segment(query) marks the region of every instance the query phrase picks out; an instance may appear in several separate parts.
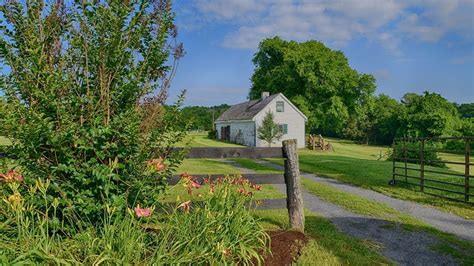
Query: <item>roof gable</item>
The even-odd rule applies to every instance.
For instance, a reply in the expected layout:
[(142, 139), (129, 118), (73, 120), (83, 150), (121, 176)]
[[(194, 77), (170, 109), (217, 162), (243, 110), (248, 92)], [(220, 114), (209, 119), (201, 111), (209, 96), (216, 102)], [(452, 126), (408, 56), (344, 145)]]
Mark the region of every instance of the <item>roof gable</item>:
[(276, 98), (280, 96), (293, 108), (300, 114), (304, 117), (305, 121), (307, 120), (306, 116), (297, 108), (282, 94), (278, 92), (278, 94), (271, 95), (262, 100), (261, 99), (257, 100), (253, 100), (238, 104), (232, 106), (219, 117), (215, 122), (220, 122), (238, 120), (251, 120), (265, 108), (269, 104)]

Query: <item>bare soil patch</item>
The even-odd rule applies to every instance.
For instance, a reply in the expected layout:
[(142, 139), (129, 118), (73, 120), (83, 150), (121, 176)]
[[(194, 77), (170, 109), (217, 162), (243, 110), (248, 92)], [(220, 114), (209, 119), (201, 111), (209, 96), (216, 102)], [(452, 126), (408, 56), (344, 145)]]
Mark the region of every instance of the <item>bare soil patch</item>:
[(271, 248), (272, 254), (267, 255), (265, 259), (265, 265), (273, 266), (274, 265), (291, 265), (301, 255), (301, 251), (308, 241), (308, 239), (303, 233), (295, 231), (270, 231), (269, 234), (271, 238)]

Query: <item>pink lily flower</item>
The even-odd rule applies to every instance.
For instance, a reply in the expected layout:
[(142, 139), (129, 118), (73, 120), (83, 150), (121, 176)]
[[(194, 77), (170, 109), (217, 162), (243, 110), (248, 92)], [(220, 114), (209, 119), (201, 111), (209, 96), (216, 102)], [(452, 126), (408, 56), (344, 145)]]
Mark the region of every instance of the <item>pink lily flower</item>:
[(134, 208), (135, 213), (137, 216), (138, 217), (149, 217), (151, 214), (151, 209), (149, 208), (140, 208), (139, 204), (136, 208)]

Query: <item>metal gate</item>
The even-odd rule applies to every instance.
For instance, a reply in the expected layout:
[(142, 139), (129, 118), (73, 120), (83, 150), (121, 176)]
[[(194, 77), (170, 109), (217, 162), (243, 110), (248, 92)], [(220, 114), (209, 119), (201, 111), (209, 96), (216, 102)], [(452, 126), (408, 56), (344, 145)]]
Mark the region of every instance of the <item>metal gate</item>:
[(392, 146), (393, 151), (391, 156), (393, 161), (393, 171), (391, 185), (399, 184), (408, 187), (413, 188), (425, 193), (436, 196), (446, 198), (451, 200), (474, 203), (474, 184), (470, 181), (473, 177), (471, 152), (471, 147), (474, 143), (474, 137), (435, 137), (433, 138), (395, 138)]

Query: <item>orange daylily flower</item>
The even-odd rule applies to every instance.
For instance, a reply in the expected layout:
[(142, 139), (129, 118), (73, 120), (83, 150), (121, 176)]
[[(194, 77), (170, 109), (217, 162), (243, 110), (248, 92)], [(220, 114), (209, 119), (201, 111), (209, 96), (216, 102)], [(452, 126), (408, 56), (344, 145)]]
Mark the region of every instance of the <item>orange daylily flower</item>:
[(190, 208), (190, 201), (191, 203), (190, 199), (189, 201), (184, 202), (180, 204), (177, 208), (181, 208), (184, 210), (182, 211), (189, 212)]
[(0, 174), (0, 178), (4, 179), (6, 183), (7, 182), (13, 182), (17, 181), (18, 182), (22, 182), (24, 180), (23, 176), (18, 173), (14, 170), (10, 170), (5, 174)]
[(161, 158), (150, 160), (147, 162), (148, 166), (152, 167), (153, 168), (157, 171), (161, 172), (166, 170), (167, 169), (167, 165), (164, 163), (164, 159), (160, 157)]

